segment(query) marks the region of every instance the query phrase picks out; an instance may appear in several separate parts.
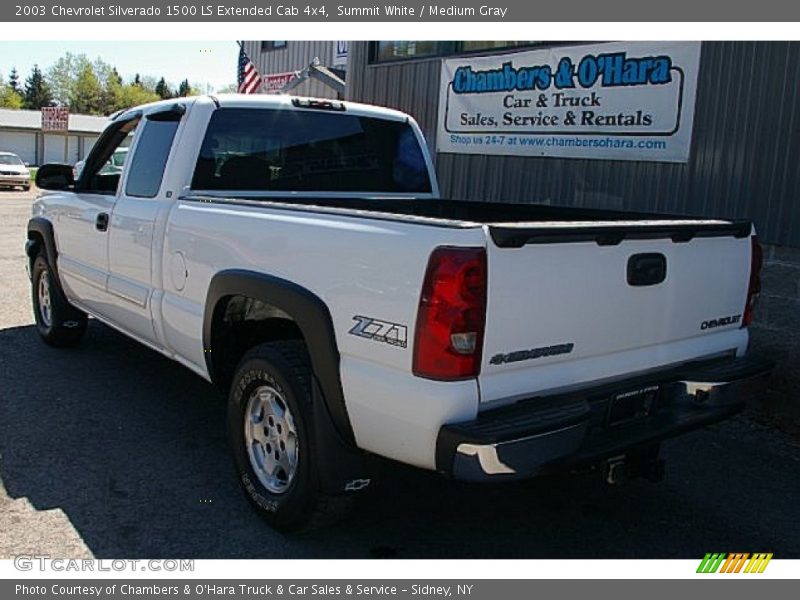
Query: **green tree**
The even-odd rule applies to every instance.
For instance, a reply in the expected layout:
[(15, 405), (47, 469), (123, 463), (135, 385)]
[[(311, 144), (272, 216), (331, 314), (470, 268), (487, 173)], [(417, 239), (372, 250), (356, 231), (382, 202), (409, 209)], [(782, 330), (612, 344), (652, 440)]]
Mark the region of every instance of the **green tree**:
[(104, 112), (103, 99), (103, 88), (92, 64), (87, 62), (82, 67), (72, 87), (69, 97), (69, 107), (72, 112), (80, 114), (101, 114)]
[(217, 93), (226, 93), (224, 94), (233, 93), (237, 93), (238, 91), (238, 87), (235, 83), (231, 83), (221, 88), (217, 89)]
[(153, 76), (145, 75), (140, 78), (140, 86), (147, 90), (151, 92), (155, 92), (156, 84), (157, 86), (158, 80)]
[(8, 84), (12, 91), (20, 95), (21, 91), (19, 81), (19, 75), (16, 67), (12, 67), (9, 77), (9, 81)]
[(189, 83), (188, 79), (184, 79), (180, 84), (178, 91), (178, 96), (185, 97), (193, 94), (193, 90)]
[(102, 111), (105, 115), (117, 111), (123, 82), (121, 77), (115, 68), (111, 67), (110, 71), (105, 78), (102, 95)]
[(69, 106), (71, 98), (74, 92), (73, 88), (78, 75), (86, 64), (90, 64), (88, 58), (83, 54), (74, 54), (67, 52), (64, 56), (60, 57), (47, 71), (47, 81), (52, 91), (53, 98), (60, 106)]
[(141, 78), (139, 73), (136, 73), (134, 78), (133, 85), (141, 87), (142, 85)]
[(34, 65), (30, 76), (26, 79), (24, 93), (24, 107), (33, 110), (38, 110), (45, 106), (49, 106), (53, 105), (53, 98), (48, 83), (46, 82), (42, 72), (38, 67), (38, 65)]
[(165, 99), (173, 98), (173, 94), (165, 80), (164, 77), (161, 77), (155, 86), (154, 91), (160, 98)]
[(11, 85), (0, 82), (0, 108), (15, 109), (21, 109), (23, 106), (23, 98), (21, 94), (13, 89)]
[(130, 108), (139, 105), (159, 100), (159, 98), (155, 93), (145, 89), (139, 84), (134, 83), (126, 85), (120, 86), (116, 102), (112, 109), (114, 111)]

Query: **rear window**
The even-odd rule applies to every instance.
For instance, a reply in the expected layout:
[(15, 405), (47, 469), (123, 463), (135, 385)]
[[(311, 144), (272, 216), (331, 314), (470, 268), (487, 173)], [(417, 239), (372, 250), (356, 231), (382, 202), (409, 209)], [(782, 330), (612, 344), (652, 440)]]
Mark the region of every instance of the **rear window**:
[(227, 108), (218, 110), (212, 115), (194, 172), (192, 188), (198, 190), (270, 191), (286, 192), (303, 191), (312, 192), (327, 191), (393, 193), (429, 193), (431, 189), (424, 157), (413, 131), (407, 123), (355, 116), (341, 113), (288, 110)]

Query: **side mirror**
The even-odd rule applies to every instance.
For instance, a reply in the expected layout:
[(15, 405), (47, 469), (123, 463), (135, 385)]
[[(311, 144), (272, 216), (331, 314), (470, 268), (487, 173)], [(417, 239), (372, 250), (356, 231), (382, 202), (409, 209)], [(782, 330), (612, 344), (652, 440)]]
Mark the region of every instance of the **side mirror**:
[(25, 161), (24, 164), (25, 167), (30, 167), (30, 163), (27, 161)]
[(45, 164), (38, 169), (35, 180), (37, 188), (48, 190), (57, 191), (69, 189), (75, 184), (72, 167), (65, 164)]

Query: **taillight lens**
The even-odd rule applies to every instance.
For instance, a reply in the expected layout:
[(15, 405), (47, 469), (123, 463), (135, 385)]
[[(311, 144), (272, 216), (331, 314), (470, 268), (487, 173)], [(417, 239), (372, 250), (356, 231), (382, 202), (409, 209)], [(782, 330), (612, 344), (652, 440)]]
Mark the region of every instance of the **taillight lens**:
[(453, 380), (474, 377), (479, 375), (486, 315), (487, 265), (486, 252), (484, 248), (439, 247), (431, 253), (424, 280), (418, 310), (413, 361), (413, 371), (415, 375), (438, 380)]
[(754, 318), (754, 312), (756, 303), (761, 290), (760, 272), (763, 264), (763, 254), (761, 246), (758, 241), (756, 236), (751, 236), (751, 257), (750, 274), (746, 304), (742, 321), (742, 328), (750, 325)]

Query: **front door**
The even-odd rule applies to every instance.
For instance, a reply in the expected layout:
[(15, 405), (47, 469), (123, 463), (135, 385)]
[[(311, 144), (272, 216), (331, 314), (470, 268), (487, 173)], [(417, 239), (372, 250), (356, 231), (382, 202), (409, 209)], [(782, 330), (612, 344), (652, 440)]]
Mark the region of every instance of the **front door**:
[(168, 210), (169, 203), (160, 192), (166, 164), (183, 111), (181, 104), (168, 109), (159, 109), (144, 116), (138, 132), (131, 156), (128, 160), (122, 185), (111, 215), (109, 230), (109, 274), (107, 287), (111, 302), (109, 308), (111, 319), (129, 332), (143, 340), (159, 345), (153, 324), (151, 309), (153, 302), (155, 271), (159, 266), (152, 261), (160, 256), (160, 251), (154, 254), (154, 233), (160, 210)]
[(110, 217), (116, 202), (123, 168), (113, 165), (112, 155), (128, 145), (139, 122), (139, 115), (112, 123), (102, 134), (89, 155), (76, 182), (74, 191), (58, 215), (57, 240), (59, 276), (70, 298), (100, 316), (105, 315), (108, 304), (107, 282), (109, 265), (108, 258), (108, 228)]

